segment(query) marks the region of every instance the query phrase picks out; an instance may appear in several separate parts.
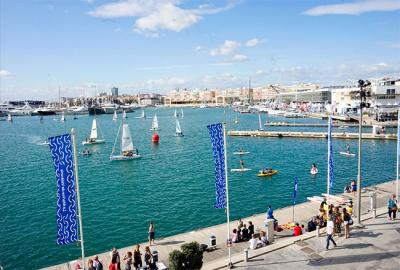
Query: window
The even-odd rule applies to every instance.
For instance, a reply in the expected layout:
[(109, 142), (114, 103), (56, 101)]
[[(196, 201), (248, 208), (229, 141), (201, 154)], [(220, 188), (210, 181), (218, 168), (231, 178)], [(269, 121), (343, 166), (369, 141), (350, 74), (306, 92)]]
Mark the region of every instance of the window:
[(387, 89), (387, 94), (390, 94), (391, 93), (391, 89)]
[(395, 89), (391, 89), (391, 94), (395, 94)]

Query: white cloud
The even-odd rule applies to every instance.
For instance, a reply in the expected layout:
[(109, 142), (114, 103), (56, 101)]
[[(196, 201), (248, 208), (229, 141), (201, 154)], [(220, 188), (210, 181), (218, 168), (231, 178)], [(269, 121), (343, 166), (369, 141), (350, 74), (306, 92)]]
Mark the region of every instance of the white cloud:
[(119, 27), (115, 28), (112, 30), (115, 32), (120, 32), (123, 30)]
[(143, 86), (144, 87), (148, 89), (152, 89), (156, 90), (161, 89), (169, 89), (178, 87), (183, 85), (186, 83), (185, 79), (177, 77), (169, 77), (171, 78), (159, 79), (151, 79), (146, 81)]
[(230, 40), (225, 40), (223, 44), (220, 47), (212, 49), (208, 53), (212, 56), (224, 55), (225, 56), (233, 54), (236, 49), (240, 46), (240, 43), (236, 41)]
[(260, 69), (259, 69), (254, 73), (257, 75), (262, 75), (266, 73), (264, 70)]
[(303, 14), (313, 16), (329, 15), (333, 14), (340, 15), (358, 15), (364, 13), (370, 12), (389, 11), (393, 11), (400, 10), (400, 1), (394, 0), (368, 0), (366, 1), (359, 1), (352, 3), (337, 4), (327, 5), (323, 5), (317, 6), (303, 12)]
[(243, 62), (248, 60), (248, 56), (241, 54), (237, 54), (232, 57), (232, 61), (239, 62)]
[(203, 79), (202, 78), (203, 83), (207, 84), (214, 85), (219, 83), (221, 86), (225, 83), (230, 83), (239, 81), (239, 79), (237, 76), (233, 75), (230, 73), (225, 73), (215, 76), (206, 75)]
[(202, 17), (189, 10), (185, 10), (178, 7), (170, 3), (166, 3), (168, 4), (161, 5), (155, 11), (148, 15), (140, 18), (136, 20), (135, 26), (134, 30), (140, 33), (155, 33), (162, 29), (179, 32), (197, 22), (202, 19)]
[(0, 77), (8, 77), (14, 75), (12, 73), (6, 70), (1, 69), (0, 72)]
[(95, 3), (94, 2), (94, 0), (80, 0), (89, 4)]
[(155, 37), (159, 37), (159, 31), (164, 30), (179, 32), (186, 28), (187, 28), (203, 19), (204, 15), (214, 14), (225, 11), (236, 5), (236, 1), (229, 1), (227, 5), (222, 7), (214, 7), (207, 5), (201, 5), (197, 8), (193, 9), (187, 9), (180, 7), (183, 1), (181, 0), (122, 0), (122, 1), (101, 5), (99, 6), (88, 14), (95, 17), (108, 18), (135, 17), (134, 31), (148, 36)]
[(252, 47), (257, 46), (260, 42), (260, 40), (256, 38), (252, 39), (249, 40), (245, 43), (247, 47)]
[(195, 52), (200, 52), (202, 49), (202, 47), (200, 46), (196, 46), (194, 49)]

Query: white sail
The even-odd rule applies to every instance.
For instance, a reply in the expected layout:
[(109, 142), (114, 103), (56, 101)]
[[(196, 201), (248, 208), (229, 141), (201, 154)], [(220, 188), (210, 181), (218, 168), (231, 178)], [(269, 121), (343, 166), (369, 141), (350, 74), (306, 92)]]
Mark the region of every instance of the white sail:
[(65, 121), (65, 115), (63, 111), (61, 117), (60, 121), (63, 122)]
[(176, 119), (176, 133), (178, 134), (182, 134), (182, 133), (179, 121), (180, 120)]
[(116, 121), (118, 119), (117, 114), (116, 110), (115, 112), (114, 110), (113, 121)]
[(97, 129), (97, 123), (96, 119), (93, 119), (92, 123), (92, 127), (90, 135), (90, 139), (92, 139), (96, 140), (98, 136)]
[(132, 141), (130, 132), (128, 124), (124, 123), (122, 127), (122, 133), (121, 146), (121, 150), (122, 152), (129, 151), (133, 151), (134, 149), (133, 143)]
[(183, 109), (181, 107), (181, 116), (183, 119), (184, 116)]
[(261, 118), (261, 114), (258, 115), (259, 119), (259, 130), (262, 131), (263, 130)]
[(126, 111), (124, 109), (122, 116), (122, 118), (125, 118), (123, 119), (127, 118)]
[(177, 118), (177, 113), (176, 108), (174, 112), (174, 117)]
[(142, 111), (141, 118), (145, 118), (145, 113), (143, 109)]
[(10, 122), (12, 121), (12, 117), (10, 113), (8, 113), (7, 121), (11, 121)]
[(158, 125), (158, 121), (157, 116), (155, 113), (152, 123), (152, 128), (150, 129), (154, 130), (158, 130), (159, 126)]

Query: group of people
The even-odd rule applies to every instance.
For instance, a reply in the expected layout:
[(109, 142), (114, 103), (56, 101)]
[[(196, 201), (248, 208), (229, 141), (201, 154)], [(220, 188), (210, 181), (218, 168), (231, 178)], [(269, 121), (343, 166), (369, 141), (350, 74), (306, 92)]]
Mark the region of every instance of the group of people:
[[(150, 270), (157, 269), (156, 264), (158, 260), (158, 255), (155, 255), (151, 252), (150, 247), (153, 243), (154, 246), (155, 230), (155, 225), (153, 221), (150, 221), (149, 227), (148, 234), (149, 245), (145, 247), (143, 255), (139, 247), (141, 246), (137, 244), (133, 252), (129, 251), (126, 253), (123, 259), (124, 263), (124, 270), (131, 270), (132, 266), (136, 269), (143, 269), (143, 267)], [(111, 270), (121, 270), (121, 259), (118, 250), (114, 247), (110, 253), (111, 260), (108, 269)], [(92, 259), (88, 259), (88, 270), (103, 270), (104, 268), (103, 263), (99, 259), (97, 255)], [(78, 261), (73, 270), (83, 269)], [(142, 254), (144, 261), (143, 265)]]
[[(133, 252), (129, 251), (126, 253), (123, 259), (124, 263), (124, 270), (131, 270), (133, 265), (135, 270), (141, 269), (145, 266), (149, 270), (157, 269), (156, 263), (158, 259), (153, 256), (149, 246), (145, 247), (143, 259), (144, 259), (144, 265), (142, 259), (142, 253), (140, 249), (140, 245), (136, 245), (136, 246)], [(121, 261), (120, 256), (118, 250), (114, 247), (110, 253), (111, 259), (109, 266), (109, 270), (121, 270)], [(88, 270), (101, 270), (93, 266), (91, 269), (90, 260), (89, 261), (89, 265)]]
[(235, 228), (233, 229), (233, 233), (231, 239), (233, 243), (236, 243), (242, 241), (248, 241), (253, 236), (254, 232), (254, 226), (250, 220), (248, 223), (248, 225), (244, 224), (244, 223), (240, 217), (237, 223), (237, 228)]
[(346, 185), (344, 189), (344, 193), (352, 193), (354, 196), (357, 190), (357, 185), (355, 180), (352, 180), (350, 186), (348, 185)]
[[(350, 238), (350, 227), (353, 223), (352, 217), (353, 207), (352, 202), (350, 199), (345, 207), (335, 206), (332, 204), (328, 205), (325, 197), (324, 200), (320, 205), (319, 214), (310, 220), (307, 225), (307, 231), (310, 232), (316, 230), (317, 226), (321, 228), (326, 227), (327, 238), (326, 239), (326, 249), (328, 250), (331, 241), (336, 247), (336, 244), (333, 238), (336, 234), (340, 236), (342, 232), (342, 228), (344, 228), (344, 234), (345, 238)], [(294, 234), (296, 231), (296, 226), (294, 230)]]

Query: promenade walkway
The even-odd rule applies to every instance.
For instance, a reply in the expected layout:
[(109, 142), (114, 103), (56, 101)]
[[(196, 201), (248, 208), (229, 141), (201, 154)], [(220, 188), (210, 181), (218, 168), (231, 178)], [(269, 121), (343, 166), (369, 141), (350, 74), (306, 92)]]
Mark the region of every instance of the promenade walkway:
[(385, 206), (378, 212), (385, 212), (375, 219), (370, 219), (363, 221), (364, 229), (352, 229), (350, 238), (346, 239), (343, 237), (334, 237), (338, 247), (331, 245), (328, 251), (325, 250), (325, 235), (317, 238), (315, 237), (305, 241), (299, 242), (281, 249), (277, 252), (271, 252), (251, 259), (247, 262), (242, 262), (235, 265), (235, 269), (319, 269), (339, 270), (384, 269), (400, 269), (400, 220), (390, 221), (387, 217)]
[[(227, 248), (225, 244), (226, 236), (226, 224), (218, 225), (198, 230), (176, 235), (162, 239), (156, 239), (156, 244), (151, 247), (152, 250), (157, 250), (159, 255), (159, 260), (167, 264), (168, 260), (168, 254), (175, 249), (179, 249), (183, 243), (195, 241), (202, 243), (208, 244), (210, 235), (215, 235), (217, 239), (217, 250), (204, 253), (204, 260), (203, 269), (215, 269), (225, 266), (227, 261)], [(319, 203), (306, 202), (301, 204), (296, 205), (295, 217), (296, 221), (307, 221), (318, 213)], [(282, 248), (291, 245), (296, 239), (293, 237), (288, 237), (289, 232), (283, 232), (277, 234), (276, 240), (273, 244), (255, 251), (251, 251), (249, 255), (253, 256), (252, 252), (256, 252), (262, 254), (278, 248)], [(377, 194), (377, 206), (382, 207), (386, 205), (386, 201), (395, 189), (395, 181), (391, 181), (369, 188), (375, 190)], [(292, 220), (292, 207), (287, 207), (273, 211), (275, 216), (281, 224)], [(247, 242), (234, 244), (232, 248), (232, 258), (234, 263), (239, 262), (243, 259), (243, 249), (247, 247)], [(262, 229), (266, 217), (265, 213), (241, 219), (246, 223), (251, 220), (257, 229)], [(52, 270), (62, 270), (73, 269), (73, 262), (69, 262), (58, 265), (49, 267), (43, 269)], [(362, 213), (368, 214), (370, 202), (369, 202), (368, 192), (363, 194)], [(100, 259), (107, 267), (110, 261), (110, 252), (106, 252), (98, 255)], [(134, 244), (131, 247), (119, 248), (119, 252), (122, 258), (128, 250), (133, 251)], [(231, 221), (231, 230), (236, 226), (237, 221)], [(307, 237), (314, 237), (316, 233), (309, 233)], [(148, 245), (148, 243), (140, 243), (141, 247)], [(94, 254), (89, 254), (88, 258), (93, 258)], [(114, 244), (110, 243), (110, 250)], [(267, 201), (265, 206), (267, 208)]]

